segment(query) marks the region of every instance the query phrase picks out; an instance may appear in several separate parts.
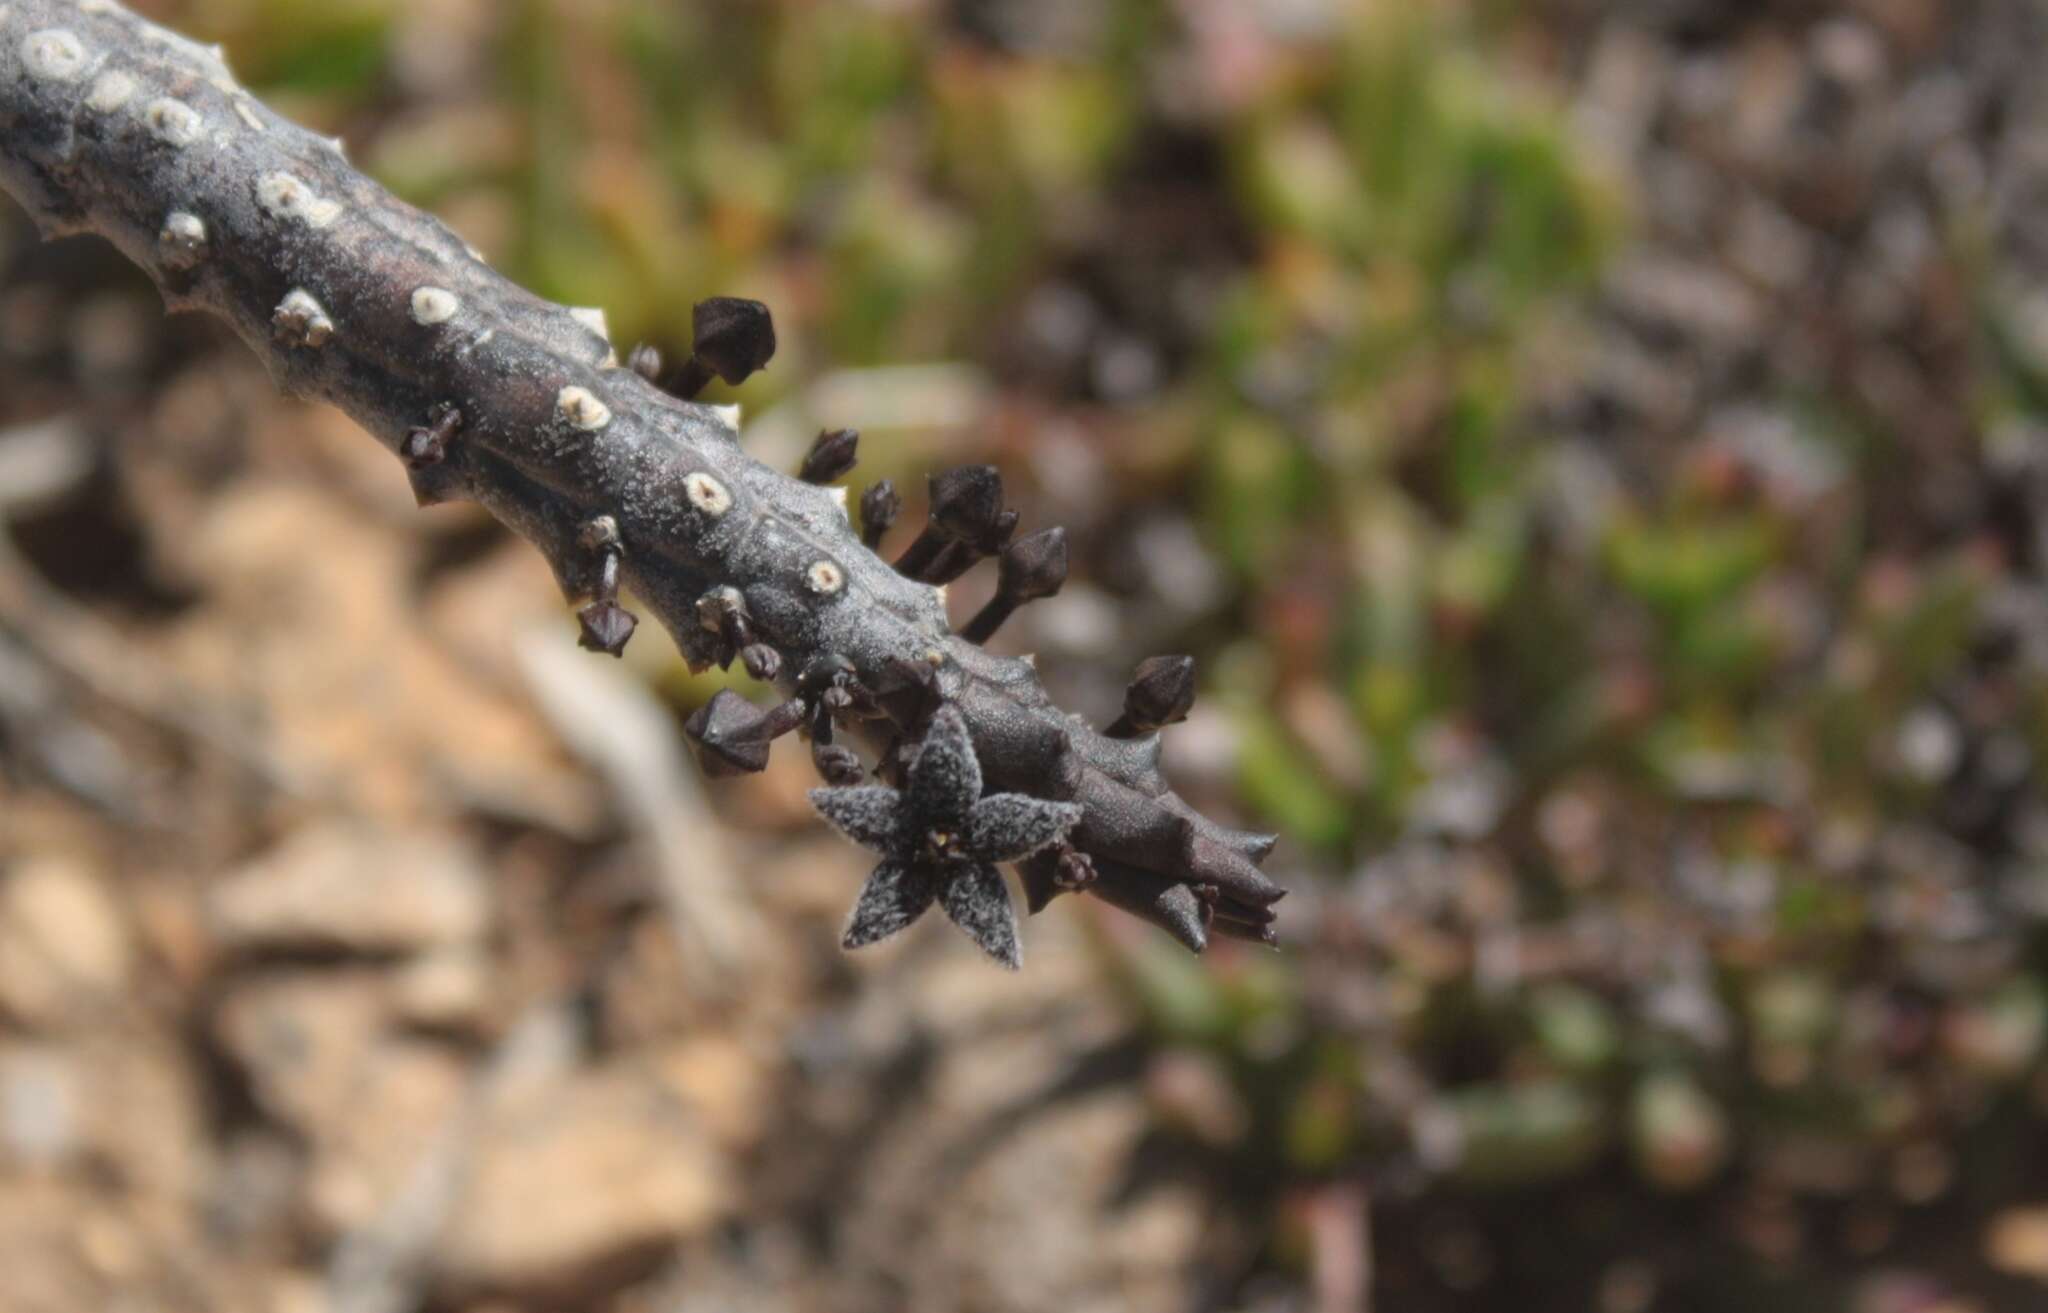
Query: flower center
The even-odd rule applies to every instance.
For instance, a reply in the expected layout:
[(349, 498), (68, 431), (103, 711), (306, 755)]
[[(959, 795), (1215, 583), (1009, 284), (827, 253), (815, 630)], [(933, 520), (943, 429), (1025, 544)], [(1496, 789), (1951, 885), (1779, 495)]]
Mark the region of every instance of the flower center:
[(925, 855), (934, 862), (943, 863), (961, 860), (964, 856), (961, 846), (963, 836), (951, 831), (934, 829), (925, 834)]

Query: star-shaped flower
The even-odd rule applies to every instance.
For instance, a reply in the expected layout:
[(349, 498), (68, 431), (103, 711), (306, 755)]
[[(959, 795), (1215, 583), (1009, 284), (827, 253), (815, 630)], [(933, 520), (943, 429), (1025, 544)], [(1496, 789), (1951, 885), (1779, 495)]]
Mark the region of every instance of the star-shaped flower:
[(993, 863), (1024, 857), (1060, 840), (1082, 817), (1080, 806), (1011, 793), (981, 797), (982, 774), (959, 710), (949, 704), (939, 709), (907, 769), (904, 787), (867, 786), (818, 789), (808, 795), (820, 813), (841, 832), (884, 858), (867, 878), (841, 940), (848, 950), (877, 942), (907, 927), (935, 903), (988, 954), (1013, 971), (1022, 964), (1016, 919), (1007, 888)]

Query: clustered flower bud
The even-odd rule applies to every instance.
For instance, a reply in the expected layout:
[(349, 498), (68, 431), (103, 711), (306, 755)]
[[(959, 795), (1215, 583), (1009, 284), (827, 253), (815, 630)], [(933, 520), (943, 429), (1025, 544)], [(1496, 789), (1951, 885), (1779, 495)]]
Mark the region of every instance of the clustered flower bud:
[(1124, 714), (1104, 732), (1111, 738), (1130, 738), (1153, 732), (1186, 719), (1195, 701), (1195, 660), (1189, 656), (1160, 656), (1141, 661), (1127, 690)]
[(814, 441), (799, 470), (799, 478), (806, 483), (821, 485), (834, 483), (850, 472), (856, 465), (859, 433), (852, 429), (822, 431)]
[(869, 486), (864, 493), (860, 502), (863, 544), (871, 551), (878, 549), (884, 536), (894, 524), (901, 511), (901, 498), (892, 481), (885, 478)]
[(617, 603), (624, 550), (617, 523), (611, 516), (599, 516), (585, 524), (580, 533), (580, 546), (597, 556), (597, 576), (592, 591), (593, 600), (579, 611), (580, 635), (578, 644), (587, 650), (620, 657), (637, 627), (637, 617)]
[(740, 298), (716, 297), (697, 303), (693, 308), (693, 353), (672, 378), (665, 378), (660, 351), (650, 346), (637, 347), (629, 356), (628, 367), (682, 399), (694, 399), (715, 378), (736, 386), (766, 365), (775, 353), (777, 343), (771, 315), (764, 303)]
[[(950, 581), (937, 577), (934, 569), (948, 549), (958, 544), (984, 549), (983, 555), (1000, 550), (1005, 534), (1002, 479), (993, 466), (966, 466), (931, 475), (928, 484), (930, 500), (927, 527), (896, 562), (894, 567), (905, 576), (935, 583)], [(1012, 515), (1007, 526), (1014, 529), (1015, 519)]]
[(760, 301), (746, 301), (740, 297), (712, 297), (707, 301), (697, 301), (689, 315), (694, 339), (690, 344), (690, 356), (667, 389), (686, 399), (692, 399), (718, 378), (733, 388), (746, 381), (774, 357), (774, 318)]
[(794, 699), (764, 710), (732, 690), (724, 688), (685, 722), (685, 734), (701, 770), (708, 776), (718, 779), (765, 770), (773, 741), (800, 727), (804, 713), (803, 702)]
[(782, 657), (775, 648), (765, 643), (753, 643), (745, 646), (740, 653), (740, 658), (750, 677), (760, 682), (771, 683), (779, 678), (783, 665)]
[[(1014, 861), (1033, 914), (1062, 893), (1087, 893), (1160, 927), (1193, 952), (1219, 937), (1274, 943), (1274, 905), (1284, 892), (1256, 869), (1272, 846), (1272, 837), (1235, 833), (1156, 805), (1149, 794), (1105, 794), (1083, 805), (1055, 770), (1044, 785), (1051, 797), (1006, 793), (980, 797), (980, 766), (962, 714), (936, 676), (944, 658), (890, 657), (870, 684), (844, 654), (812, 653), (794, 679), (794, 697), (767, 707), (725, 689), (688, 717), (685, 734), (706, 775), (724, 777), (764, 771), (775, 739), (799, 732), (826, 787), (811, 795), (828, 821), (883, 855), (848, 922), (843, 942), (851, 949), (894, 934), (935, 903), (1000, 963), (1020, 961), (1015, 916), (994, 862)], [(927, 524), (894, 564), (901, 574), (935, 586), (950, 583), (987, 556), (998, 557), (996, 594), (959, 631), (963, 641), (984, 645), (1022, 605), (1058, 594), (1070, 572), (1068, 533), (1056, 526), (1017, 538), (1019, 513), (1005, 506), (1000, 472), (978, 464), (931, 475)], [(737, 383), (773, 353), (773, 328), (759, 303), (717, 298), (695, 307), (696, 349), (670, 389), (690, 397), (714, 376)], [(1137, 739), (1187, 719), (1197, 691), (1193, 658), (1161, 655), (1139, 664), (1108, 738)], [(785, 675), (785, 656), (758, 632), (739, 588), (718, 584), (697, 598), (697, 621), (714, 639), (711, 659), (724, 668), (737, 656), (756, 680), (773, 683)], [(584, 527), (581, 546), (596, 556), (595, 600), (581, 612), (585, 646), (618, 653), (636, 621), (615, 603), (624, 548), (615, 521), (602, 515)], [(860, 435), (841, 428), (819, 432), (798, 468), (798, 477), (814, 486), (835, 483), (855, 468)], [(865, 489), (860, 506), (862, 542), (874, 550), (902, 512), (898, 489), (885, 478)], [(407, 438), (407, 459), (439, 460), (461, 419), (437, 412), (433, 426)], [(884, 723), (875, 781), (838, 731), (853, 722)], [(643, 346), (631, 354), (628, 367), (651, 380), (664, 373), (659, 351)]]
[(976, 644), (985, 643), (1022, 604), (1058, 594), (1066, 579), (1070, 563), (1065, 528), (1055, 527), (1040, 531), (1013, 542), (1003, 550), (999, 562), (998, 589), (994, 598), (960, 631), (963, 637)]

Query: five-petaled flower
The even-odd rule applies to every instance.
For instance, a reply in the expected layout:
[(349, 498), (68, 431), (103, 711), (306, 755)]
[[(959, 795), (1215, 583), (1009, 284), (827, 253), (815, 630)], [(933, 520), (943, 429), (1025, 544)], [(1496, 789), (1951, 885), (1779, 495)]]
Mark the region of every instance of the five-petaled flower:
[(1016, 919), (1007, 888), (993, 863), (1025, 857), (1062, 839), (1083, 815), (1080, 806), (1009, 793), (981, 797), (981, 771), (961, 714), (950, 704), (939, 709), (905, 773), (904, 787), (864, 786), (812, 790), (809, 798), (829, 823), (884, 858), (867, 878), (841, 941), (850, 949), (877, 942), (907, 927), (935, 903), (986, 952), (1013, 971), (1022, 965)]

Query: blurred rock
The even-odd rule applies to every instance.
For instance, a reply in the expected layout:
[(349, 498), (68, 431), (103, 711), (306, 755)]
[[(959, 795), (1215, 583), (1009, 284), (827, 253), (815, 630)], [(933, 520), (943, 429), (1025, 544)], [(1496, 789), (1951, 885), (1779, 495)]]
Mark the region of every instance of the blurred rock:
[(480, 1027), (488, 1015), (492, 998), (490, 958), (473, 946), (461, 945), (434, 949), (399, 967), (392, 979), (391, 1000), (396, 1015), (412, 1025), (436, 1029), (474, 1029)]
[(392, 1034), (387, 981), (372, 972), (307, 970), (263, 975), (232, 987), (215, 1024), (222, 1045), (246, 1075), (252, 1095), (264, 1112), (302, 1137), (310, 1152), (305, 1204), (323, 1232), (338, 1233), (364, 1225), (401, 1190), (458, 1105), (466, 1084), (466, 1064), (441, 1045)]
[(326, 1233), (338, 1235), (368, 1228), (404, 1197), (421, 1165), (458, 1130), (468, 1078), (467, 1065), (439, 1044), (395, 1038), (364, 1052), (361, 1066), (346, 1078), (348, 1110), (312, 1125), (313, 1160), (306, 1184), (306, 1202), (315, 1224)]
[(67, 857), (47, 857), (16, 864), (0, 884), (0, 1004), (17, 1017), (38, 1025), (59, 1025), (112, 1003), (128, 984), (133, 967), (130, 928), (102, 879), (86, 865)]
[(1205, 1218), (1196, 1192), (1169, 1182), (1131, 1179), (1135, 1151), (1150, 1122), (1142, 1102), (1126, 1090), (1110, 1090), (1040, 1105), (1013, 1122), (992, 1105), (976, 1116), (956, 1108), (938, 1126), (923, 1118), (902, 1130), (922, 1142), (916, 1149), (899, 1136), (872, 1176), (859, 1183), (862, 1201), (848, 1211), (842, 1251), (860, 1254), (860, 1268), (873, 1268), (901, 1303), (870, 1290), (857, 1307), (937, 1313), (970, 1305), (987, 1313), (1032, 1313), (1046, 1309), (1160, 1309), (1184, 1307), (1204, 1260)]
[(2048, 1286), (2048, 1208), (2012, 1209), (1995, 1217), (1985, 1239), (1986, 1257), (1992, 1266), (2003, 1272)]
[(757, 1144), (769, 1133), (773, 1072), (750, 1047), (730, 1035), (706, 1034), (673, 1043), (653, 1055), (654, 1071), (662, 1086), (727, 1147), (740, 1148)]
[(368, 971), (329, 972), (307, 971), (267, 973), (233, 985), (222, 1002), (214, 1021), (215, 1037), (246, 1075), (252, 1096), (267, 1116), (309, 1135), (352, 1114), (356, 1086), (388, 1019), (383, 978)]
[(222, 943), (229, 948), (331, 948), (367, 953), (412, 952), (473, 942), (486, 931), (491, 913), (489, 881), (476, 855), (466, 845), (442, 835), (416, 831), (389, 831), (343, 823), (309, 826), (214, 888), (208, 903)]
[(717, 1221), (734, 1204), (733, 1186), (727, 1166), (688, 1111), (637, 1067), (619, 1064), (510, 1094), (479, 1111), (468, 1173), (434, 1257), (440, 1279), (452, 1288), (560, 1294), (602, 1273), (643, 1268), (677, 1243)]
[(76, 1069), (64, 1053), (43, 1049), (0, 1050), (0, 1163), (16, 1164), (31, 1170), (46, 1170), (63, 1162), (77, 1147), (79, 1113)]

